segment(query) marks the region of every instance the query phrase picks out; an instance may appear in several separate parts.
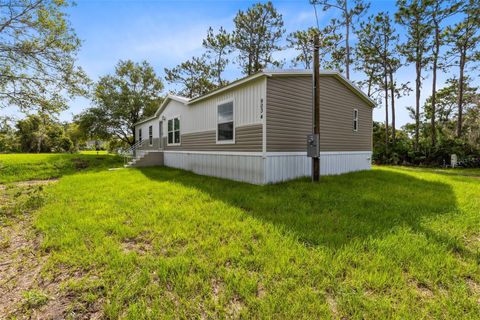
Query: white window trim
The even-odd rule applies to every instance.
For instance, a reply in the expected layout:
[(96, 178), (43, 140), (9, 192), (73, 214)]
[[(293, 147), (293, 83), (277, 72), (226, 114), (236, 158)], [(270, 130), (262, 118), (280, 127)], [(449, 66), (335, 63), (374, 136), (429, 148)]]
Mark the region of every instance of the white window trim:
[[(218, 102), (216, 106), (216, 111), (215, 115), (216, 119), (216, 144), (235, 144), (236, 133), (235, 108), (235, 99), (231, 98), (233, 99), (229, 99)], [(218, 124), (222, 124), (218, 122), (218, 107), (223, 104), (230, 103), (228, 102), (232, 102), (233, 106), (233, 136), (232, 140), (218, 140)], [(222, 122), (222, 123), (226, 123), (227, 122)]]
[[(354, 108), (353, 111), (353, 120), (352, 124), (353, 128), (352, 128), (354, 132), (358, 132), (359, 122), (359, 114), (358, 109)], [(356, 123), (356, 128), (354, 124)], [(356, 118), (355, 116), (356, 113)]]
[[(182, 130), (181, 117), (180, 115), (176, 115), (178, 116), (173, 116), (167, 119), (166, 122), (167, 130), (166, 134), (167, 140), (167, 146), (180, 146), (181, 144), (181, 134)], [(178, 118), (180, 125), (179, 135), (180, 141), (179, 143), (169, 143), (168, 137), (169, 133), (168, 126), (168, 122), (169, 120), (173, 120), (173, 129), (174, 129), (174, 121), (177, 117)], [(174, 130), (173, 131), (173, 142), (175, 139), (175, 130)]]

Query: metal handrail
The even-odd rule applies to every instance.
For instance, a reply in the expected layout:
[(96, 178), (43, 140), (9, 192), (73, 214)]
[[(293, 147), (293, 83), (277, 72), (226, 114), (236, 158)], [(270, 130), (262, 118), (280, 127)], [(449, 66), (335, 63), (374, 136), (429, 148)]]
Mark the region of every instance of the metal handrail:
[(122, 152), (124, 159), (124, 165), (126, 165), (129, 161), (129, 159), (134, 158), (132, 157), (136, 156), (136, 152), (139, 147), (143, 146), (143, 145), (146, 140), (142, 140), (144, 139), (140, 140), (139, 140), (133, 145), (129, 148)]

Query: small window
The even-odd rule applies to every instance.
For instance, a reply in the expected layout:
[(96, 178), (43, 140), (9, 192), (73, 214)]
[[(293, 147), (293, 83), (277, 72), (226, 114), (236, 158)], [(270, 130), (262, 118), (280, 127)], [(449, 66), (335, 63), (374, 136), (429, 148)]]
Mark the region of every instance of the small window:
[(168, 122), (167, 126), (168, 132), (168, 141), (167, 139), (168, 144), (180, 144), (180, 121), (179, 117), (175, 117), (177, 118), (169, 119)]
[(353, 112), (353, 131), (358, 131), (358, 109), (354, 109)]
[(153, 144), (153, 127), (151, 126), (149, 126), (149, 145), (152, 146)]
[(139, 132), (138, 141), (142, 141), (142, 129), (139, 129)]
[(217, 110), (217, 142), (234, 142), (234, 118), (233, 101), (229, 102), (218, 105)]

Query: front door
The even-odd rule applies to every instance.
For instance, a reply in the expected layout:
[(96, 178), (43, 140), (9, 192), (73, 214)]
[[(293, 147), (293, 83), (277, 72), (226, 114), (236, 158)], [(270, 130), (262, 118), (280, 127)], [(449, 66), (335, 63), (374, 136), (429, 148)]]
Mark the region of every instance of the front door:
[(159, 148), (162, 149), (163, 149), (163, 123), (161, 120), (159, 123)]

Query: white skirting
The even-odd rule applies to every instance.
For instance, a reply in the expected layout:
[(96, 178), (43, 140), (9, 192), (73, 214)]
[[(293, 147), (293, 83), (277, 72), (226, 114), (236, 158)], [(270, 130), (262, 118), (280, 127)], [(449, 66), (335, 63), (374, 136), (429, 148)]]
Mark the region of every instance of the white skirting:
[[(306, 156), (306, 153), (269, 153), (267, 157), (266, 172), (266, 183), (273, 183), (311, 175), (312, 165), (312, 159)], [(353, 151), (351, 152), (321, 152), (320, 157), (320, 175), (336, 175), (354, 171), (367, 170), (371, 169), (371, 151)]]
[[(274, 183), (294, 179), (299, 177), (310, 176), (312, 159), (307, 157), (305, 153), (294, 152), (288, 153), (268, 153), (264, 155), (260, 153), (223, 152), (219, 153), (210, 152), (164, 151), (164, 164), (167, 166), (192, 171), (198, 174), (218, 177), (257, 184)], [(321, 175), (332, 175), (355, 171), (371, 169), (371, 151), (362, 151), (360, 152), (321, 152), (320, 162)]]
[(164, 165), (167, 166), (192, 171), (198, 174), (218, 177), (257, 184), (264, 184), (264, 160), (260, 155), (248, 154), (243, 155), (239, 153), (231, 154), (221, 153), (223, 154), (191, 152), (174, 152), (166, 151), (164, 154)]

